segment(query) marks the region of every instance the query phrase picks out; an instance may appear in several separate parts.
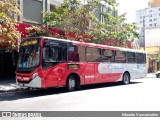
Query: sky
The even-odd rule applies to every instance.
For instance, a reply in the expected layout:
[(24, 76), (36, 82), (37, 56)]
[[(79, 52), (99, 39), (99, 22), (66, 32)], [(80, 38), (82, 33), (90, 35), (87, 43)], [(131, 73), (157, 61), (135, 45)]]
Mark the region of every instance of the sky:
[(117, 3), (119, 3), (118, 9), (118, 13), (119, 15), (125, 13), (126, 13), (126, 14), (127, 21), (125, 21), (131, 23), (135, 22), (135, 18), (136, 10), (140, 10), (145, 8), (149, 6), (148, 5), (149, 0), (117, 0)]

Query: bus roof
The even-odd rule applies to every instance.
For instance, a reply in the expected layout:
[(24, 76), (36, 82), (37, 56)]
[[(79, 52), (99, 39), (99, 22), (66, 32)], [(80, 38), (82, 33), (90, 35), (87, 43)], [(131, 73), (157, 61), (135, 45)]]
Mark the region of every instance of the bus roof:
[(92, 47), (101, 48), (114, 50), (118, 50), (132, 52), (143, 53), (147, 53), (145, 51), (137, 50), (128, 48), (118, 47), (106, 45), (92, 43), (82, 42), (72, 40), (64, 39), (57, 38), (51, 37), (41, 37), (45, 39), (49, 39), (53, 40), (66, 42), (71, 43), (75, 45), (83, 46)]

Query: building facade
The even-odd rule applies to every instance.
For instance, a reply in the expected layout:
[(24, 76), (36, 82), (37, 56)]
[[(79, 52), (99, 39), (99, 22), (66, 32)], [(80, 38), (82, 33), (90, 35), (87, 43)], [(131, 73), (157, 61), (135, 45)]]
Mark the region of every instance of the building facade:
[(144, 29), (160, 28), (160, 7), (154, 7), (152, 8), (147, 8), (140, 10), (136, 11), (136, 24), (137, 22), (140, 26), (140, 27), (139, 31), (141, 36), (140, 37), (141, 41), (140, 42), (140, 46), (143, 47), (144, 45), (144, 38), (145, 40), (144, 32), (145, 30)]
[(136, 13), (136, 24), (137, 22), (140, 26), (139, 33), (140, 33), (140, 37), (139, 44), (142, 50), (143, 50), (147, 51), (148, 55), (148, 72), (157, 72), (155, 71), (160, 70), (160, 63), (156, 61), (158, 53), (158, 51), (160, 51), (160, 17), (160, 0), (150, 0), (150, 1), (148, 5), (150, 5), (146, 8), (141, 10), (137, 10)]
[[(21, 15), (19, 18), (19, 21), (23, 23), (24, 23), (41, 24), (42, 22), (43, 14), (40, 12), (45, 11), (53, 11), (55, 10), (55, 6), (58, 6), (62, 4), (64, 0), (19, 0), (20, 10), (22, 14)], [(95, 14), (97, 18), (97, 19), (103, 22), (104, 22), (104, 18), (102, 14), (100, 14), (107, 11), (107, 5), (102, 5), (100, 8), (96, 9), (93, 11)], [(118, 15), (118, 11), (114, 11), (116, 12), (113, 12), (113, 16), (117, 17)], [(88, 3), (86, 2), (91, 0), (84, 0), (84, 3)], [(83, 4), (83, 1), (82, 2)]]
[(160, 27), (160, 7), (149, 7), (151, 8), (147, 8), (140, 10), (136, 11), (136, 22), (140, 24), (142, 27), (144, 23), (146, 28), (151, 28)]
[(20, 10), (22, 14), (21, 13), (20, 19), (19, 17), (20, 22), (25, 23), (40, 24), (42, 24), (42, 22), (43, 14), (40, 12), (45, 11), (53, 11), (55, 8), (55, 6), (59, 5), (64, 2), (62, 1), (64, 0), (19, 0)]

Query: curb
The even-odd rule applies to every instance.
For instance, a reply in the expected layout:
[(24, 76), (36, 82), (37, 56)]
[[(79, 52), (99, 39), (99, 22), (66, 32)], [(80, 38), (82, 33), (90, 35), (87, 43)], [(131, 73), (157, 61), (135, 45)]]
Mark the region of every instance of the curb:
[(13, 92), (20, 91), (27, 90), (27, 88), (19, 88), (15, 89), (5, 90), (0, 90), (0, 94), (1, 93)]

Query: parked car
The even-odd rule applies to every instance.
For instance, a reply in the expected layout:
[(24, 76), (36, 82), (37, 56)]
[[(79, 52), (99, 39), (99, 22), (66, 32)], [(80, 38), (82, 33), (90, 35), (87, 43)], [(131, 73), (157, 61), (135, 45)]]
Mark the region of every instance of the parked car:
[(157, 71), (156, 73), (156, 77), (159, 78), (160, 78), (160, 71)]

